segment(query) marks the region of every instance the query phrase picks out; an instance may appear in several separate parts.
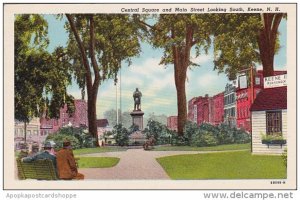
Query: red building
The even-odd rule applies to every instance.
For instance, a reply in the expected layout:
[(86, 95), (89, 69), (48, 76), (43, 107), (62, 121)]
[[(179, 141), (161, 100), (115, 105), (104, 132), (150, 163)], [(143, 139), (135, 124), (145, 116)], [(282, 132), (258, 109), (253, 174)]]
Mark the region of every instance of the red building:
[(41, 125), (40, 128), (41, 135), (47, 135), (47, 134), (56, 132), (61, 128), (65, 126), (79, 127), (84, 126), (88, 127), (87, 108), (87, 104), (85, 100), (74, 100), (75, 111), (71, 116), (67, 111), (67, 105), (60, 109), (60, 118), (56, 119), (47, 119), (43, 116), (40, 120)]
[(196, 99), (195, 103), (197, 111), (197, 116), (196, 114), (197, 121), (196, 121), (198, 125), (202, 124), (203, 123), (209, 123), (211, 118), (211, 114), (210, 109), (211, 111), (211, 106), (210, 106), (212, 101), (211, 97), (209, 97), (206, 93), (205, 97), (197, 97), (197, 101)]
[(223, 92), (211, 97), (209, 97), (206, 93), (205, 97), (195, 97), (188, 102), (188, 108), (189, 106), (188, 115), (188, 119), (191, 121), (196, 122), (199, 126), (203, 123), (209, 123), (215, 125), (217, 125), (223, 122), (224, 116), (224, 94)]
[(169, 116), (167, 119), (167, 128), (171, 130), (177, 131), (177, 121), (178, 117), (176, 116)]
[[(262, 70), (258, 70), (255, 74), (253, 79), (253, 91), (252, 91), (250, 86), (246, 84), (246, 88), (241, 88), (240, 82), (238, 88), (237, 86), (236, 95), (236, 109), (237, 107), (236, 120), (237, 126), (238, 128), (242, 128), (247, 131), (251, 133), (251, 119), (250, 108), (252, 104), (256, 98), (257, 94), (263, 89), (263, 82), (264, 84), (263, 76), (263, 72)], [(274, 75), (277, 75), (286, 74), (286, 71), (274, 71)], [(251, 98), (252, 92), (253, 94), (253, 101)]]
[(214, 125), (218, 125), (224, 121), (224, 92), (222, 92), (212, 97), (211, 114), (211, 118), (210, 123)]

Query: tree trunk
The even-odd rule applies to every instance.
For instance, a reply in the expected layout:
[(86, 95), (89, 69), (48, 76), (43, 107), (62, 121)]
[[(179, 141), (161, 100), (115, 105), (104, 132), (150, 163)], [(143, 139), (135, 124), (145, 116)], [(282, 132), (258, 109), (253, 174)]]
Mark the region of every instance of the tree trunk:
[(26, 146), (27, 138), (27, 124), (28, 123), (24, 122), (24, 142)]
[[(183, 136), (184, 134), (184, 128), (186, 123), (187, 117), (187, 106), (186, 97), (185, 84), (186, 78), (182, 79), (178, 78), (177, 85), (176, 83), (177, 99), (178, 116), (177, 120), (178, 126), (178, 134), (179, 136)], [(185, 72), (184, 74), (186, 74)]]
[(96, 122), (97, 118), (96, 113), (96, 101), (95, 99), (97, 98), (91, 97), (93, 98), (88, 97), (88, 121), (89, 133), (92, 134), (95, 139), (98, 140), (97, 131), (97, 126)]
[(278, 30), (279, 25), (283, 16), (282, 12), (277, 14), (271, 13), (264, 13), (266, 14), (262, 14), (263, 27), (260, 31), (258, 38), (258, 44), (260, 53), (260, 57), (262, 62), (263, 68), (263, 75), (264, 77), (273, 76), (274, 74), (274, 59), (276, 42)]

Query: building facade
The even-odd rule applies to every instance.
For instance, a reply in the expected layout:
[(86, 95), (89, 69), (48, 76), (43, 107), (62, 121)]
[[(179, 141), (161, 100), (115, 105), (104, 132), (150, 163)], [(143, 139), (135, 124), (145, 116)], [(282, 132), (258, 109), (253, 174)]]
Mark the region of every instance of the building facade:
[(178, 123), (177, 125), (178, 117), (176, 116), (169, 116), (167, 119), (167, 128), (170, 130), (176, 131), (178, 130), (177, 127)]
[(226, 84), (225, 90), (224, 93), (224, 123), (230, 126), (231, 127), (236, 127), (236, 86), (233, 84)]
[(222, 92), (218, 94), (213, 96), (212, 98), (211, 105), (211, 118), (209, 122), (213, 125), (218, 125), (222, 123), (223, 123), (224, 119), (224, 92)]
[[(41, 146), (41, 144), (44, 140), (45, 138), (46, 137), (40, 134), (40, 122), (39, 118), (34, 118), (27, 124), (26, 125), (26, 143), (30, 144), (29, 145), (29, 146), (35, 143), (36, 143)], [(14, 136), (15, 149), (20, 149), (23, 143), (24, 145), (25, 141), (25, 126), (24, 122), (15, 121), (14, 130), (15, 131)]]
[(250, 108), (258, 93), (262, 90), (263, 86), (263, 75), (262, 70), (258, 70), (255, 74), (253, 78), (253, 89), (249, 86), (251, 85), (247, 83), (247, 80), (244, 87), (242, 87), (241, 80), (239, 80), (239, 84), (236, 90), (236, 124), (237, 128), (241, 128), (250, 133), (251, 131), (251, 117)]
[(85, 100), (74, 100), (74, 104), (75, 108), (74, 113), (70, 115), (67, 111), (67, 105), (63, 105), (65, 106), (60, 109), (60, 117), (57, 119), (47, 119), (45, 116), (40, 119), (40, 123), (41, 123), (40, 129), (41, 135), (47, 135), (58, 131), (60, 128), (68, 126), (77, 127), (88, 127), (87, 106), (87, 104)]
[[(253, 82), (253, 90), (251, 89), (250, 84), (246, 85), (246, 87), (242, 89), (240, 83), (236, 90), (236, 119), (237, 127), (245, 130), (249, 132), (251, 132), (251, 117), (250, 108), (259, 93), (264, 87), (264, 82), (263, 71), (259, 70), (254, 73)], [(285, 74), (288, 72), (286, 71), (274, 71), (274, 75), (280, 75)]]
[[(282, 154), (286, 146), (287, 132), (287, 86), (281, 87), (271, 88), (265, 89), (260, 92), (251, 107), (252, 119), (252, 153), (257, 154)], [(277, 142), (268, 143), (263, 141), (265, 136), (271, 137), (276, 136)], [(278, 137), (282, 137), (282, 140), (278, 140)]]
[(197, 123), (197, 104), (196, 106), (195, 102), (197, 99), (197, 97), (196, 97), (192, 98), (192, 99), (188, 101), (188, 120), (193, 122)]

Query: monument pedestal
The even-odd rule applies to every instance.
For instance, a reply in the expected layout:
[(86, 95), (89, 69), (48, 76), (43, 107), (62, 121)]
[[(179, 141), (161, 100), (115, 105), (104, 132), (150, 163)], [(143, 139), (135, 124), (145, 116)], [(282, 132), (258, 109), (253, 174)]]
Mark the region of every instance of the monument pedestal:
[(137, 125), (139, 128), (139, 130), (143, 130), (143, 118), (144, 112), (140, 110), (135, 110), (130, 113), (130, 114), (132, 117), (132, 124)]

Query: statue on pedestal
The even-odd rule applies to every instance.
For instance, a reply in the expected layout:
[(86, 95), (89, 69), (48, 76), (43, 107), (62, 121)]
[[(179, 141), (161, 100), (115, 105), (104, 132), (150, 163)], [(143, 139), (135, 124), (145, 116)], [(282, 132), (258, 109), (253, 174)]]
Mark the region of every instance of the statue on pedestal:
[(142, 94), (138, 89), (137, 87), (133, 94), (134, 104), (134, 111), (141, 111), (141, 100)]

